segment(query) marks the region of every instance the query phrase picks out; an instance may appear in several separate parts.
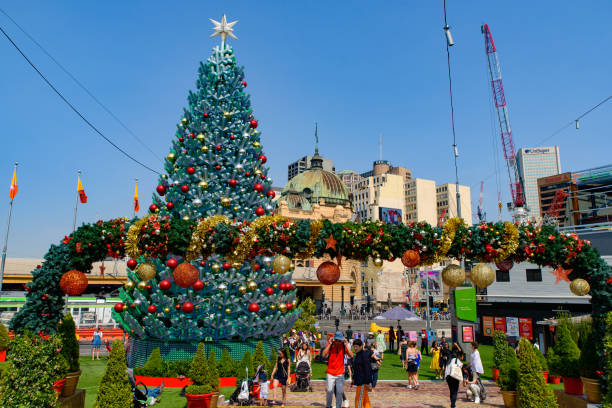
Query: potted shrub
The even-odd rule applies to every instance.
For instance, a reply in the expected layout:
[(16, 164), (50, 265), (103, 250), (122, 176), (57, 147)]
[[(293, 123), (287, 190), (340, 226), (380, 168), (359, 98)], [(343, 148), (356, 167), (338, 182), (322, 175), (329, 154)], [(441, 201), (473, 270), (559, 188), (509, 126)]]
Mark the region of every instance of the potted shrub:
[(558, 359), (557, 359), (553, 348), (551, 347), (547, 349), (546, 359), (549, 370), (548, 382), (551, 384), (561, 384), (561, 377), (559, 372), (557, 368), (557, 363)]
[(249, 351), (245, 351), (242, 359), (236, 366), (236, 375), (238, 383), (246, 378), (247, 374), (248, 369), (248, 376), (254, 375), (254, 371), (252, 355)]
[(156, 347), (152, 352), (147, 361), (142, 368), (142, 372), (146, 372), (147, 376), (158, 377), (162, 377), (164, 373), (163, 362), (161, 355), (160, 349)]
[(547, 360), (543, 353), (538, 349), (534, 348), (534, 352), (539, 363), (542, 369), (542, 372), (546, 383), (548, 382), (549, 374), (549, 370)]
[(506, 340), (506, 336), (504, 332), (499, 330), (495, 330), (493, 334), (493, 344), (494, 350), (493, 355), (493, 359), (492, 376), (494, 381), (496, 381), (498, 377), (500, 367), (503, 363), (505, 361), (507, 344)]
[(599, 368), (599, 357), (597, 351), (599, 348), (596, 341), (595, 334), (592, 330), (589, 334), (588, 332), (581, 341), (581, 352), (579, 362), (579, 371), (584, 387), (584, 392), (589, 402), (598, 404), (602, 402), (601, 387), (598, 374)]
[(5, 325), (1, 324), (0, 325), (0, 362), (4, 362), (6, 358), (6, 354), (10, 341), (9, 333), (8, 330)]
[(66, 381), (61, 396), (66, 397), (73, 395), (78, 384), (81, 373), (79, 361), (79, 344), (76, 338), (75, 329), (75, 324), (71, 314), (68, 313), (61, 321), (58, 330), (62, 343), (62, 350), (61, 352), (68, 364), (68, 372), (66, 375)]
[(582, 395), (583, 389), (582, 381), (580, 379), (578, 366), (580, 355), (580, 350), (572, 338), (571, 333), (569, 320), (563, 319), (560, 322), (556, 330), (557, 334), (557, 340), (554, 346), (554, 365), (556, 373), (563, 377), (564, 389), (566, 393), (576, 395)]
[(517, 402), (519, 407), (542, 407), (551, 408), (558, 407), (556, 399), (551, 388), (546, 385), (542, 373), (542, 369), (536, 356), (535, 351), (528, 339), (522, 338), (519, 344), (519, 371), (517, 389)]
[(516, 394), (518, 379), (519, 364), (518, 359), (514, 350), (512, 347), (507, 346), (504, 362), (500, 364), (499, 373), (497, 380), (497, 384), (500, 388), (502, 395), (505, 407), (510, 408), (516, 408)]
[(210, 404), (210, 408), (217, 408), (218, 399), (220, 394), (220, 389), (219, 391), (220, 383), (219, 372), (217, 367), (217, 363), (216, 354), (213, 349), (209, 354), (208, 361), (208, 374), (211, 385), (213, 389), (213, 395)]
[[(606, 318), (606, 333), (603, 340), (604, 352), (605, 359), (604, 380), (609, 380), (612, 373), (612, 311), (607, 313)], [(612, 386), (608, 385), (605, 399), (606, 407), (612, 406)]]
[(94, 408), (133, 408), (133, 396), (127, 373), (127, 365), (124, 346), (122, 341), (118, 339), (113, 342), (109, 359), (98, 389), (97, 397)]
[(209, 371), (203, 343), (199, 343), (196, 354), (192, 363), (189, 376), (193, 383), (193, 384), (186, 387), (185, 396), (187, 400), (187, 408), (209, 408), (211, 399), (213, 394), (213, 388), (209, 376)]

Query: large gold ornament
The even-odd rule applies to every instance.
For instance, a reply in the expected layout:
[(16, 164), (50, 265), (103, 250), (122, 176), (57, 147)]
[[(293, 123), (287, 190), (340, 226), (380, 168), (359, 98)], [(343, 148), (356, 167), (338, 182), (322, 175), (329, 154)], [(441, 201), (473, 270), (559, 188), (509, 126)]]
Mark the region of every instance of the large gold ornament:
[(373, 265), (378, 268), (382, 267), (383, 263), (383, 260), (381, 258), (377, 257), (373, 260)]
[(205, 145), (201, 147), (201, 150), (203, 153), (207, 153), (209, 150), (208, 146)]
[(201, 189), (206, 189), (208, 188), (208, 184), (206, 180), (203, 180), (199, 182), (198, 185)]
[(135, 283), (133, 281), (129, 280), (128, 279), (124, 285), (124, 287), (126, 290), (130, 290), (134, 289), (135, 285)]
[(284, 313), (285, 311), (286, 313), (287, 307), (285, 303), (281, 303), (277, 306), (280, 311)]
[(176, 155), (173, 153), (169, 153), (167, 156), (167, 160), (173, 163), (176, 159)]
[(256, 282), (254, 281), (248, 281), (247, 285), (248, 289), (252, 291), (256, 290), (258, 286)]
[(219, 272), (219, 271), (221, 268), (222, 267), (218, 264), (216, 263), (211, 265), (211, 270), (214, 272)]
[(142, 291), (145, 290), (146, 290), (147, 284), (147, 282), (146, 281), (142, 281), (138, 283), (137, 288)]
[(199, 141), (204, 141), (205, 139), (205, 138), (204, 134), (200, 133), (196, 136), (196, 139)]
[(238, 287), (238, 291), (242, 294), (245, 294), (247, 291), (247, 287), (243, 285), (242, 285)]
[(569, 286), (572, 293), (577, 296), (582, 296), (587, 295), (590, 291), (590, 287), (589, 283), (585, 280), (581, 278), (577, 278), (577, 279), (572, 280)]
[(274, 271), (280, 274), (284, 274), (285, 273), (290, 269), (291, 265), (291, 261), (288, 257), (283, 255), (278, 255), (274, 260), (272, 266)]
[(228, 207), (231, 203), (231, 199), (227, 197), (223, 197), (222, 199), (221, 197), (221, 205), (225, 207)]
[(457, 287), (461, 285), (465, 280), (465, 271), (458, 265), (452, 264), (445, 267), (442, 272), (442, 279), (445, 284), (450, 287)]
[(149, 262), (147, 262), (139, 265), (136, 271), (137, 276), (142, 280), (147, 281), (153, 279), (156, 275), (157, 272), (154, 264)]
[(479, 288), (485, 288), (495, 281), (495, 272), (492, 267), (488, 264), (483, 263), (479, 263), (474, 266), (471, 271), (470, 274), (471, 281)]

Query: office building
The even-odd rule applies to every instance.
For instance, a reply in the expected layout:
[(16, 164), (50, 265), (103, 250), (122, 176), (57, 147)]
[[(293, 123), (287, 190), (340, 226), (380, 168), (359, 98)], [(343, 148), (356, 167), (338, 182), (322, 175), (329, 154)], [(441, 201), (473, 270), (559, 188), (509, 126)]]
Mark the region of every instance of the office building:
[[(311, 167), (311, 161), (314, 156), (305, 156), (288, 165), (288, 180), (292, 179), (297, 175), (302, 173)], [(322, 167), (325, 171), (335, 173), (335, 168), (331, 159), (327, 159), (319, 156), (322, 161)]]
[[(445, 220), (458, 216), (457, 209), (457, 191), (456, 184), (447, 183), (436, 187), (436, 193), (437, 213), (438, 219), (443, 218)], [(461, 216), (468, 225), (472, 225), (471, 188), (468, 186), (459, 185)]]
[(418, 178), (413, 178), (405, 182), (405, 214), (406, 223), (425, 221), (433, 225), (438, 225), (437, 205), (433, 205), (436, 201), (436, 186), (434, 181)]
[(558, 146), (553, 147), (523, 148), (519, 149), (516, 159), (524, 190), (524, 201), (528, 211), (528, 215), (530, 219), (539, 219), (541, 216), (539, 202), (537, 180), (543, 177), (556, 175), (561, 173), (561, 164)]
[(342, 170), (336, 173), (337, 175), (347, 187), (352, 194), (356, 186), (362, 179), (360, 174), (354, 171), (350, 170)]

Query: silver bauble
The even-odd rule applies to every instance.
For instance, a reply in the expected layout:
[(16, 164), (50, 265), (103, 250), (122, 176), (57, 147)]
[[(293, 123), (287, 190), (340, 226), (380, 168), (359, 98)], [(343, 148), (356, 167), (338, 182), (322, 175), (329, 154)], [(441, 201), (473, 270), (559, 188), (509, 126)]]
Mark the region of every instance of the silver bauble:
[(200, 207), (202, 204), (202, 200), (199, 198), (195, 198), (192, 202), (195, 207)]
[(270, 267), (273, 261), (272, 257), (266, 256), (262, 258), (262, 262), (263, 262), (265, 266)]
[(226, 285), (223, 283), (222, 283), (218, 286), (218, 290), (219, 290), (223, 291), (227, 289), (227, 285)]

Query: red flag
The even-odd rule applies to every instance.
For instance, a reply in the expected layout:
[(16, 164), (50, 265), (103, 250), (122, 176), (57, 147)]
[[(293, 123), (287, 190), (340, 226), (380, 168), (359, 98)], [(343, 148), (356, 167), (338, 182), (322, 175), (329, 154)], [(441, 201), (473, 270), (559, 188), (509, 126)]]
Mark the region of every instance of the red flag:
[(77, 191), (79, 195), (81, 204), (82, 203), (87, 203), (87, 197), (85, 193), (84, 188), (81, 182), (80, 175), (78, 177), (78, 182)]
[(16, 168), (15, 166), (14, 172), (11, 183), (9, 196), (12, 201), (17, 194), (18, 192), (17, 179)]

